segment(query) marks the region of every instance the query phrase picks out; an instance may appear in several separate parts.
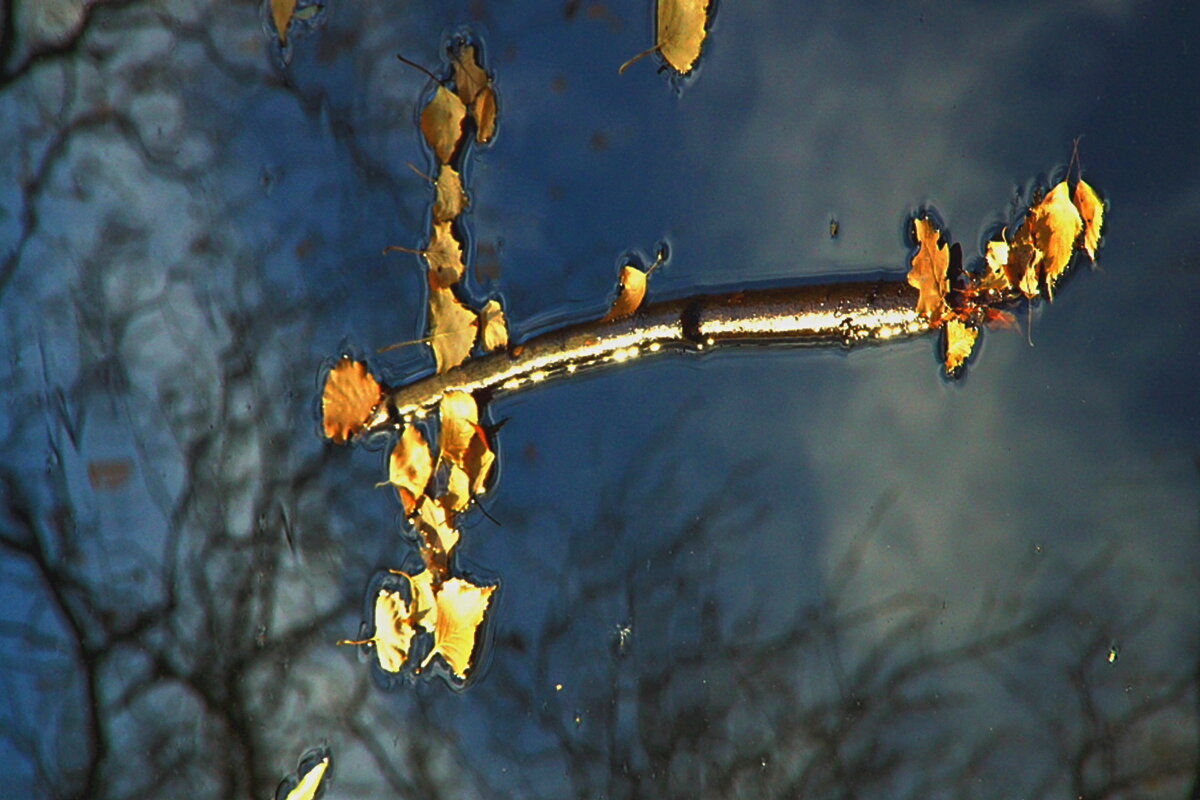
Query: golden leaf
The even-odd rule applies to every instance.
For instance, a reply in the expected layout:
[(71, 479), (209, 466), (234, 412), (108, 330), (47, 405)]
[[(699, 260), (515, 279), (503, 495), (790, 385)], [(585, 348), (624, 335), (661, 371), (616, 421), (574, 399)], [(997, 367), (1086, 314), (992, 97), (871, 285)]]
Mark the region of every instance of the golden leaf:
[(454, 80), (457, 94), (465, 106), (471, 106), (475, 99), (489, 85), (489, 79), (486, 73), (478, 63), (474, 45), (462, 45), (453, 56)]
[(470, 492), (477, 497), (485, 491), (486, 483), (495, 460), (495, 455), (489, 445), (481, 428), (476, 425), (476, 434), (472, 439), (463, 457), (463, 468), (470, 481)]
[(439, 86), (434, 97), (422, 112), (420, 124), (423, 135), (440, 163), (445, 164), (450, 161), (462, 135), (462, 127), (467, 111), (460, 98), (443, 86)]
[(407, 660), (415, 630), (411, 624), (409, 607), (399, 592), (380, 587), (376, 600), (374, 610), (374, 633), (370, 638), (363, 640), (340, 640), (338, 645), (354, 645), (373, 644), (381, 669), (397, 674)]
[(945, 326), (946, 336), (946, 345), (945, 366), (947, 374), (951, 376), (956, 375), (973, 351), (979, 333), (978, 329), (973, 326), (968, 325), (957, 319), (951, 317)]
[(464, 468), (451, 461), (446, 461), (446, 477), (445, 490), (439, 500), (448, 513), (459, 513), (467, 509), (472, 499), (471, 490), (471, 482)]
[(459, 533), (445, 509), (438, 502), (427, 496), (422, 496), (417, 503), (414, 525), (425, 547), (440, 555), (449, 556), (459, 541)]
[(296, 786), (287, 793), (284, 800), (313, 800), (320, 788), (321, 783), (330, 764), (330, 759), (328, 755), (315, 762), (312, 766), (300, 779)]
[(508, 335), (506, 321), (500, 302), (494, 299), (489, 301), (479, 313), (479, 321), (481, 344), (484, 351), (489, 352), (506, 347), (508, 342)]
[(418, 497), (423, 494), (433, 471), (432, 455), (429, 447), (419, 429), (408, 424), (394, 447), (389, 459), (389, 483), (395, 487), (407, 514), (411, 514), (415, 509)]
[(647, 273), (631, 265), (627, 265), (622, 268), (619, 282), (618, 293), (608, 313), (603, 317), (601, 321), (614, 321), (631, 315), (639, 308), (643, 301), (647, 290)]
[(460, 578), (451, 578), (443, 583), (436, 595), (437, 613), (433, 647), (421, 666), (425, 668), (435, 655), (441, 655), (454, 674), (461, 679), (465, 679), (471, 667), (478, 629), (486, 614), (495, 586), (476, 586)]
[(294, 13), (297, 0), (271, 0), (270, 6), (273, 20), (278, 36), (281, 45), (286, 45), (287, 37), (287, 31), (291, 20)]
[(1094, 262), (1102, 230), (1104, 215), (1104, 205), (1092, 187), (1085, 182), (1081, 180), (1077, 183), (1073, 196), (1073, 200), (1082, 220), (1084, 230), (1083, 249)]
[(461, 278), (465, 269), (462, 256), (462, 249), (452, 230), (452, 223), (448, 221), (434, 222), (429, 246), (421, 253), (429, 267), (429, 281), (432, 286), (446, 289), (458, 282)]
[(709, 0), (657, 0), (657, 31), (656, 46), (667, 62), (679, 73), (686, 74), (691, 70), (699, 56), (704, 39)]
[(1004, 269), (1009, 259), (1009, 244), (1004, 237), (1003, 231), (999, 240), (989, 241), (986, 246), (985, 261), (989, 272), (980, 279), (979, 288), (983, 290), (990, 290), (1004, 293), (1013, 288)]
[(462, 465), (466, 451), (477, 434), (478, 418), (478, 404), (471, 394), (461, 391), (448, 391), (443, 397), (439, 405), (440, 431), (439, 444), (441, 455)]
[(330, 371), (326, 379), (322, 397), (323, 425), (325, 436), (338, 444), (344, 443), (362, 429), (381, 400), (383, 393), (382, 386), (367, 372), (365, 364), (343, 357)]
[(437, 365), (437, 372), (441, 373), (462, 363), (469, 355), (475, 340), (478, 321), (475, 314), (458, 300), (451, 289), (434, 285), (431, 279), (430, 298), (430, 345), (433, 349)]
[(947, 274), (950, 258), (948, 246), (940, 238), (940, 232), (928, 218), (915, 218), (913, 222), (916, 234), (918, 249), (911, 262), (911, 268), (907, 277), (908, 283), (919, 291), (917, 312), (929, 320), (936, 327), (949, 311), (945, 298), (949, 290)]
[(489, 85), (477, 95), (471, 107), (472, 113), (477, 125), (476, 132), (476, 141), (481, 144), (489, 142), (495, 134), (498, 110), (495, 90)]
[(1044, 255), (1040, 261), (1040, 275), (1045, 281), (1048, 295), (1052, 295), (1053, 287), (1069, 265), (1083, 226), (1082, 218), (1071, 200), (1066, 181), (1062, 181), (1052, 189), (1042, 201), (1031, 212), (1031, 228), (1034, 245)]
[[(464, 191), (460, 173), (447, 164), (442, 164), (435, 184), (436, 198), (432, 213), (434, 223), (447, 223), (460, 215), (469, 203), (468, 198)], [(458, 255), (461, 262), (461, 248)]]
[(413, 624), (418, 626), (430, 633), (434, 632), (437, 616), (437, 609), (433, 586), (434, 573), (427, 569), (415, 575), (411, 576), (401, 572), (396, 574), (404, 575), (409, 581), (413, 591), (413, 609), (410, 618)]

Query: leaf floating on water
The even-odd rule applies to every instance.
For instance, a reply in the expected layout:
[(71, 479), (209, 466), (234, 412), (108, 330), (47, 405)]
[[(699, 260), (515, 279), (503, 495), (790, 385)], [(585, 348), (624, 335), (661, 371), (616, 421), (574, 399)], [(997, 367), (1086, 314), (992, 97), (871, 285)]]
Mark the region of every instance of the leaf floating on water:
[(383, 396), (382, 387), (368, 372), (364, 363), (356, 361), (344, 356), (330, 371), (326, 379), (322, 397), (323, 425), (325, 436), (338, 444), (344, 443), (361, 431)]
[(319, 790), (330, 763), (330, 758), (326, 756), (314, 764), (300, 779), (296, 786), (287, 793), (284, 800), (313, 800)]
[(1081, 179), (1077, 184), (1073, 196), (1073, 202), (1079, 213), (1084, 227), (1083, 249), (1094, 262), (1101, 235), (1104, 217), (1104, 205), (1093, 188)]
[(508, 334), (506, 320), (500, 302), (494, 299), (489, 301), (479, 313), (479, 322), (481, 343), (482, 349), (486, 352), (491, 352), (506, 347), (508, 343)]
[(337, 645), (373, 645), (381, 670), (397, 674), (407, 661), (415, 631), (411, 621), (411, 613), (408, 603), (398, 590), (379, 588), (374, 607), (374, 633), (370, 638), (363, 640), (340, 640)]
[(950, 319), (945, 326), (946, 345), (945, 366), (947, 374), (952, 377), (957, 375), (971, 354), (978, 339), (979, 331), (976, 327), (967, 324), (957, 319)]
[(617, 295), (609, 311), (601, 321), (615, 321), (632, 315), (641, 305), (645, 297), (647, 289), (647, 273), (631, 265), (627, 265), (622, 268)]
[(416, 507), (417, 498), (423, 494), (433, 472), (432, 454), (426, 441), (418, 428), (410, 424), (405, 427), (403, 432), (393, 449), (389, 459), (389, 483), (394, 486), (407, 514), (412, 514)]
[(497, 106), (495, 92), (491, 84), (491, 80), (478, 62), (476, 51), (474, 45), (464, 44), (455, 53), (453, 59), (454, 78), (457, 94), (476, 122), (476, 141), (482, 144), (490, 141), (494, 134), (496, 124)]
[(443, 86), (439, 86), (434, 97), (422, 112), (420, 124), (423, 135), (440, 163), (445, 164), (450, 162), (462, 136), (462, 127), (467, 111), (461, 99)]
[(621, 66), (620, 72), (624, 72), (630, 65), (653, 52), (658, 51), (672, 68), (682, 75), (690, 72), (698, 58), (705, 38), (709, 0), (658, 0), (656, 16), (656, 43), (654, 47), (634, 57)]
[(1078, 240), (1083, 228), (1083, 221), (1070, 197), (1067, 181), (1057, 184), (1031, 212), (1033, 238), (1035, 246), (1043, 255), (1040, 261), (1040, 273), (1045, 282), (1048, 295), (1052, 297), (1053, 289), (1056, 283), (1069, 266)]
[(462, 363), (468, 356), (475, 342), (478, 323), (476, 315), (455, 297), (451, 289), (433, 285), (431, 279), (430, 298), (430, 345), (433, 349), (437, 365), (437, 372), (441, 373)]
[(432, 214), (435, 223), (447, 223), (459, 216), (467, 206), (469, 201), (463, 187), (460, 173), (447, 164), (442, 164), (435, 184), (436, 198)]
[(917, 312), (936, 326), (949, 311), (945, 298), (950, 290), (947, 275), (950, 258), (949, 249), (935, 225), (928, 218), (917, 218), (913, 220), (918, 249), (911, 261), (908, 283), (919, 291)]
[(460, 535), (452, 523), (452, 519), (440, 503), (427, 496), (422, 496), (417, 503), (416, 514), (414, 524), (425, 547), (439, 557), (439, 563), (444, 563), (458, 543)]
[(486, 144), (494, 137), (497, 123), (498, 107), (495, 91), (489, 84), (476, 98), (471, 107), (472, 113), (477, 123), (476, 134), (476, 141), (481, 144)]
[(280, 45), (287, 45), (287, 31), (295, 10), (297, 0), (271, 0), (270, 4), (273, 20), (279, 40)]
[(434, 591), (434, 573), (427, 569), (410, 577), (404, 573), (395, 573), (405, 576), (409, 580), (413, 593), (413, 607), (411, 617), (411, 623), (430, 633), (434, 633), (437, 616), (437, 609)]
[(465, 679), (471, 669), (478, 629), (485, 617), (495, 586), (476, 586), (460, 578), (451, 578), (443, 583), (436, 595), (437, 611), (433, 647), (421, 666), (426, 667), (435, 655), (441, 655), (454, 674), (460, 679)]
[(462, 249), (452, 230), (452, 223), (448, 221), (434, 223), (429, 245), (422, 253), (429, 267), (429, 281), (432, 286), (446, 289), (458, 282), (465, 271)]
[(1009, 244), (1005, 238), (1005, 232), (1002, 230), (1000, 239), (987, 242), (985, 253), (985, 263), (988, 270), (981, 279), (978, 286), (980, 290), (1005, 293), (1013, 288), (1008, 278), (1005, 268), (1009, 258)]
[(441, 427), (440, 438), (440, 449), (442, 457), (451, 459), (461, 465), (465, 453), (476, 433), (478, 425), (478, 403), (471, 394), (461, 391), (449, 391), (443, 397), (439, 406), (439, 415)]

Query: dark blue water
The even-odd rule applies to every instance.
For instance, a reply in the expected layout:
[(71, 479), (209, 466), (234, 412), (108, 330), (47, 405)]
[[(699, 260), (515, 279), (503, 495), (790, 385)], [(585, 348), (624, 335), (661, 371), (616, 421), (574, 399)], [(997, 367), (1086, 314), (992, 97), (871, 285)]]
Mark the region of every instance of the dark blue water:
[[(313, 746), (333, 757), (324, 797), (1181, 797), (1198, 792), (1200, 637), (1200, 278), (1197, 13), (1190, 5), (1113, 0), (1055, 4), (721, 3), (697, 74), (675, 83), (648, 58), (618, 76), (616, 67), (651, 43), (654, 15), (648, 2), (328, 3), (281, 48), (259, 3), (131, 2), (75, 10), (69, 2), (8, 5), (0, 32), (0, 337), (5, 405), (0, 428), (0, 753), (12, 797), (267, 797)], [(433, 171), (416, 122), (432, 83), (395, 53), (444, 72), (443, 45), (463, 32), (479, 40), (500, 96), (499, 133), (466, 161), (471, 297), (501, 296), (516, 335), (603, 313), (623, 254), (670, 244), (671, 261), (651, 279), (651, 295), (905, 268), (907, 215), (933, 205), (970, 257), (1029, 185), (1061, 176), (1078, 135), (1083, 174), (1111, 204), (1098, 270), (1080, 269), (1023, 333), (989, 332), (964, 381), (942, 380), (932, 339), (850, 354), (772, 349), (650, 361), (497, 400), (499, 480), (466, 527), (461, 564), (501, 586), (480, 675), (461, 693), (432, 678), (381, 690), (368, 663), (332, 642), (357, 633), (371, 575), (413, 562), (393, 493), (382, 489), (384, 450), (330, 446), (319, 436), (319, 371), (332, 358), (422, 336), (424, 279), (419, 259), (381, 250), (423, 245), (432, 190), (406, 164)], [(430, 369), (429, 354), (410, 348), (371, 358), (373, 369), (394, 382)]]

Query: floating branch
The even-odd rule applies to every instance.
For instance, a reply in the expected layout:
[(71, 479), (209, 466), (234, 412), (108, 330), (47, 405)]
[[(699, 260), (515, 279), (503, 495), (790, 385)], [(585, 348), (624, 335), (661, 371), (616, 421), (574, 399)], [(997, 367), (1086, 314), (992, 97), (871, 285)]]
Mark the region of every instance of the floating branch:
[(387, 428), (405, 418), (430, 413), (448, 392), (458, 391), (490, 397), (599, 365), (621, 363), (646, 354), (676, 351), (701, 351), (727, 344), (753, 342), (783, 342), (804, 346), (844, 348), (917, 336), (932, 330), (928, 321), (916, 312), (918, 292), (902, 279), (863, 282), (848, 282), (698, 296), (646, 305), (629, 317), (573, 325), (552, 331), (502, 351), (469, 360), (459, 366), (394, 389), (366, 423), (367, 432)]

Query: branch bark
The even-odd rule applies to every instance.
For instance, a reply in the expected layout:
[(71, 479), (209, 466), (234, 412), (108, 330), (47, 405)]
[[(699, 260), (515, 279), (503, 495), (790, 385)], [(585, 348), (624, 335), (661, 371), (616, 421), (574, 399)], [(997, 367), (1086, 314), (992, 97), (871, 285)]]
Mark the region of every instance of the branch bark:
[(849, 347), (917, 337), (931, 330), (928, 321), (916, 314), (917, 292), (902, 278), (860, 282), (840, 282), (689, 297), (646, 305), (628, 318), (571, 325), (545, 333), (500, 352), (474, 358), (444, 373), (425, 376), (391, 391), (367, 425), (368, 433), (433, 411), (448, 391), (463, 391), (489, 398), (589, 368), (662, 352), (701, 351), (728, 344), (773, 342), (812, 347)]

